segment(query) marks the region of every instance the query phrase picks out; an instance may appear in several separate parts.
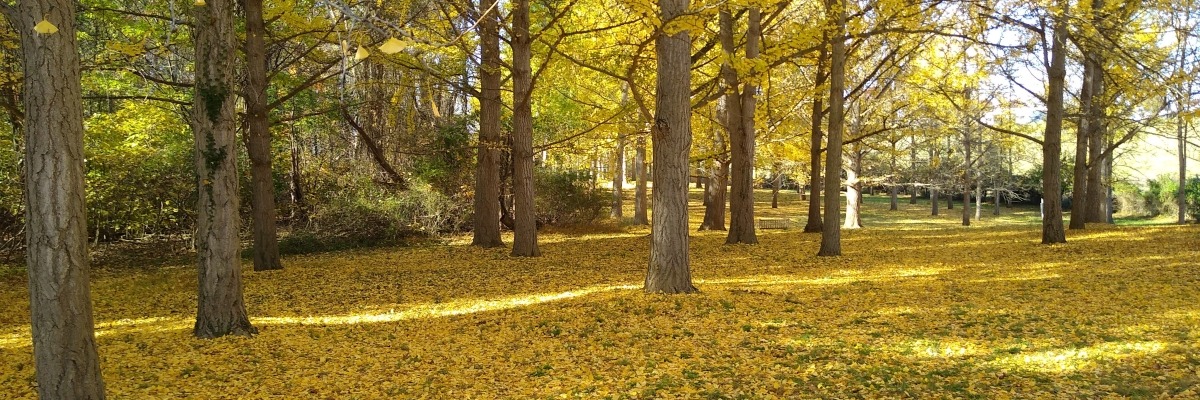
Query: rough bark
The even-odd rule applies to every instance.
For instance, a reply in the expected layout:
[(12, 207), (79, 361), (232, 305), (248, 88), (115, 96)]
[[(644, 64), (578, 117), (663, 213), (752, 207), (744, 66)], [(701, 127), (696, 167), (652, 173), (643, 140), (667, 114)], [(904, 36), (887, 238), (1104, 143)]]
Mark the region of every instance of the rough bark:
[(830, 101), (826, 150), (825, 181), (824, 188), (829, 189), (824, 192), (824, 221), (828, 222), (823, 225), (821, 245), (817, 256), (841, 256), (840, 225), (836, 223), (840, 216), (840, 199), (841, 195), (839, 190), (842, 165), (842, 151), (844, 124), (844, 107), (845, 61), (846, 57), (845, 46), (846, 14), (844, 0), (827, 0), (827, 9), (831, 20), (835, 21), (830, 53)]
[(504, 246), (500, 233), (500, 178), (499, 166), (500, 152), (505, 146), (501, 133), (501, 66), (497, 12), (494, 5), (497, 0), (482, 0), (479, 5), (481, 16), (477, 27), (480, 38), (481, 65), (478, 71), (481, 88), (479, 95), (479, 134), (474, 188), (473, 245), (487, 248)]
[(1058, 0), (1062, 15), (1054, 16), (1053, 40), (1050, 63), (1048, 69), (1047, 113), (1043, 149), (1043, 170), (1042, 185), (1044, 200), (1044, 214), (1042, 222), (1042, 244), (1066, 243), (1062, 217), (1060, 172), (1061, 168), (1061, 136), (1064, 108), (1063, 97), (1066, 69), (1066, 46), (1068, 1)]
[(269, 112), (266, 93), (268, 85), (266, 50), (264, 38), (263, 0), (241, 0), (246, 24), (245, 54), (246, 60), (246, 85), (244, 89), (247, 127), (247, 152), (251, 167), (251, 203), (253, 250), (253, 267), (255, 271), (276, 270), (283, 268), (280, 258), (277, 231), (275, 195), (272, 162)]
[(649, 205), (648, 196), (648, 174), (646, 162), (646, 145), (644, 136), (639, 136), (636, 141), (636, 147), (634, 164), (635, 174), (635, 206), (633, 222), (634, 225), (649, 225), (648, 212)]
[(212, 338), (227, 335), (250, 335), (256, 332), (248, 319), (244, 302), (239, 254), (238, 188), (234, 124), (235, 99), (234, 92), (234, 76), (237, 44), (233, 21), (234, 0), (210, 0), (206, 6), (194, 7), (196, 67), (195, 90), (191, 120), (194, 134), (198, 191), (197, 242), (199, 286), (197, 317), (194, 329), (195, 337)]
[[(754, 118), (756, 86), (747, 82), (738, 87), (742, 80), (729, 62), (721, 66), (725, 82), (727, 115), (726, 127), (730, 137), (731, 153), (730, 224), (725, 244), (758, 244), (754, 224), (754, 204), (753, 181), (755, 138)], [(749, 14), (745, 48), (746, 59), (756, 59), (759, 51), (758, 45), (761, 34), (760, 22), (761, 14), (757, 8), (751, 8)], [(733, 26), (735, 22), (728, 7), (720, 11), (720, 24), (722, 48), (729, 54), (734, 54)]]
[(1077, 125), (1072, 184), (1071, 212), (1068, 228), (1073, 229), (1085, 229), (1087, 220), (1086, 216), (1088, 173), (1089, 152), (1090, 148), (1089, 143), (1090, 133), (1089, 124), (1093, 121), (1090, 117), (1093, 101), (1093, 81), (1096, 77), (1096, 65), (1090, 56), (1084, 59), (1083, 79), (1080, 91), (1080, 114)]
[(612, 201), (610, 217), (618, 220), (623, 217), (623, 192), (625, 169), (625, 137), (618, 135), (614, 159), (614, 165), (612, 187)]
[[(1089, 120), (1087, 132), (1088, 140), (1088, 161), (1085, 211), (1088, 223), (1107, 223), (1103, 212), (1105, 201), (1107, 183), (1103, 181), (1103, 155), (1107, 142), (1106, 137), (1107, 131), (1106, 126), (1105, 107), (1109, 102), (1106, 92), (1103, 51), (1092, 46), (1085, 46), (1090, 54), (1089, 58), (1094, 65), (1094, 77), (1091, 81), (1093, 96), (1090, 107), (1086, 111), (1086, 116)], [(1104, 10), (1106, 0), (1091, 0), (1091, 16), (1093, 25), (1103, 30), (1108, 30), (1110, 16)]]
[(537, 240), (533, 177), (533, 150), (532, 146), (533, 120), (531, 104), (531, 97), (533, 86), (531, 62), (532, 53), (531, 48), (532, 39), (529, 29), (530, 0), (517, 0), (514, 4), (511, 45), (513, 52), (513, 65), (512, 72), (514, 105), (513, 110), (513, 162), (514, 218), (515, 226), (512, 252), (513, 256), (533, 257), (540, 256)]
[[(690, 101), (691, 81), (690, 77), (691, 61), (689, 32), (685, 30), (673, 35), (659, 34), (655, 40), (657, 58), (656, 107), (652, 131), (652, 142), (655, 159), (653, 169), (655, 188), (653, 192), (654, 222), (652, 226), (650, 256), (644, 289), (648, 293), (688, 293), (697, 291), (691, 281), (688, 250), (689, 238), (687, 203), (689, 163), (688, 158), (691, 146)], [(669, 21), (685, 13), (688, 7), (689, 0), (659, 0), (662, 21)]]
[[(824, 231), (821, 214), (822, 166), (821, 160), (823, 135), (822, 131), (824, 111), (823, 96), (819, 95), (814, 95), (812, 100), (810, 121), (811, 125), (810, 148), (810, 169), (809, 173), (810, 191), (809, 201), (807, 209), (807, 220), (803, 232), (808, 233), (816, 233)], [(828, 46), (822, 45), (819, 51), (814, 83), (814, 87), (820, 88), (826, 83), (828, 76), (825, 69), (828, 58)], [(827, 32), (823, 38), (823, 42), (827, 42), (828, 36)]]
[[(83, 112), (81, 92), (80, 64), (75, 35), (75, 2), (60, 0), (19, 1), (6, 17), (19, 33), (23, 53), (24, 83), (24, 140), (25, 144), (26, 258), (28, 274), (34, 360), (38, 394), (43, 399), (104, 399), (105, 389), (99, 367), (89, 286), (89, 265), (84, 190)], [(60, 31), (53, 34), (34, 33), (33, 26), (44, 19), (56, 25)]]

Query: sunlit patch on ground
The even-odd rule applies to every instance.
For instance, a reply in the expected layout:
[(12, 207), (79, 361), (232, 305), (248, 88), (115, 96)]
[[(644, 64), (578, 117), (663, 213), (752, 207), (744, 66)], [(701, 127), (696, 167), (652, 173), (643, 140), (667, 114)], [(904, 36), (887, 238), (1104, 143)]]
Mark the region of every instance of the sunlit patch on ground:
[[(725, 232), (694, 232), (691, 241), (692, 275), (700, 293), (683, 296), (642, 294), (649, 242), (645, 226), (577, 235), (546, 233), (540, 259), (512, 258), (508, 249), (472, 249), (468, 237), (449, 238), (446, 245), (361, 250), (286, 258), (284, 270), (262, 273), (244, 270), (247, 309), (260, 333), (252, 338), (193, 339), (190, 333), (195, 304), (195, 271), (187, 266), (130, 272), (99, 272), (93, 286), (97, 339), (106, 385), (111, 398), (1030, 398), (1197, 397), (1200, 392), (1200, 227), (1098, 228), (1070, 232), (1068, 245), (1041, 246), (1035, 210), (1019, 209), (965, 228), (955, 225), (960, 215), (928, 217), (927, 204), (886, 212), (886, 204), (871, 199), (863, 230), (844, 231), (843, 257), (815, 258), (819, 236), (793, 229), (763, 232), (757, 246), (723, 246)], [(0, 394), (5, 398), (34, 398), (27, 292), (16, 280), (0, 287)], [(804, 216), (803, 203), (785, 199), (785, 207), (769, 211), (771, 217)]]

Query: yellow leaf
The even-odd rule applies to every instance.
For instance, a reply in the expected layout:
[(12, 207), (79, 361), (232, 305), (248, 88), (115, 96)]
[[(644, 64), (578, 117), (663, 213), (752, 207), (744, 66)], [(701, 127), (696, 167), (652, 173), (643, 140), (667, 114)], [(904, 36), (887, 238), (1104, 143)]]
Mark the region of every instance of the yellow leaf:
[(403, 50), (407, 47), (404, 42), (400, 40), (393, 37), (389, 39), (383, 44), (379, 48), (380, 51), (386, 54), (394, 54), (399, 52)]
[(195, 0), (194, 5), (197, 6), (205, 6), (206, 4), (207, 3), (203, 0)]
[(46, 19), (44, 19), (34, 26), (35, 33), (43, 34), (53, 34), (58, 32), (58, 28), (53, 24)]
[(370, 54), (367, 48), (363, 46), (359, 46), (357, 51), (354, 56), (354, 60), (359, 61), (367, 58)]

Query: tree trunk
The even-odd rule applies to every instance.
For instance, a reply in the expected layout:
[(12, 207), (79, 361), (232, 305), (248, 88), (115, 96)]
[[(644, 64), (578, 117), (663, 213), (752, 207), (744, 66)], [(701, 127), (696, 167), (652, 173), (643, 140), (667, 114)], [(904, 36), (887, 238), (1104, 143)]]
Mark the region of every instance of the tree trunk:
[[(722, 156), (718, 156), (714, 161), (715, 167), (711, 173), (706, 195), (708, 202), (705, 206), (705, 214), (699, 230), (717, 230), (726, 231), (725, 220), (729, 170), (729, 162)], [(715, 132), (714, 139), (717, 154), (724, 154), (726, 149), (723, 133)], [(718, 114), (724, 114), (719, 109)], [(717, 105), (721, 107), (722, 102)]]
[(306, 223), (308, 220), (308, 205), (306, 201), (301, 178), (301, 161), (300, 146), (295, 134), (295, 130), (294, 125), (289, 128), (291, 172), (290, 171), (289, 188), (290, 200), (292, 204), (292, 213), (290, 218), (292, 222)]
[(846, 189), (846, 210), (844, 222), (842, 228), (847, 229), (858, 229), (862, 227), (860, 214), (862, 193), (859, 175), (861, 172), (861, 162), (862, 152), (856, 149), (851, 152), (851, 156), (847, 160), (847, 164), (845, 169), (847, 177), (845, 185)]
[[(819, 94), (813, 96), (811, 115), (810, 157), (810, 195), (807, 209), (808, 213), (807, 221), (803, 233), (814, 233), (823, 232), (823, 227), (821, 211), (822, 171), (821, 157), (823, 136), (822, 132), (824, 111), (823, 98)], [(817, 67), (813, 85), (818, 88), (824, 85), (828, 77), (825, 70), (828, 54), (828, 46), (822, 45), (818, 54)], [(827, 42), (829, 36), (827, 32), (823, 34), (823, 42)]]
[(202, 7), (195, 7), (195, 92), (191, 117), (195, 139), (196, 166), (198, 181), (197, 249), (199, 272), (198, 312), (194, 330), (195, 337), (212, 338), (227, 335), (250, 335), (257, 332), (248, 319), (244, 302), (239, 255), (239, 241), (238, 188), (234, 123), (235, 101), (234, 80), (236, 53), (236, 35), (233, 22), (234, 0), (212, 0)]
[[(673, 35), (659, 34), (655, 40), (657, 57), (656, 112), (651, 132), (655, 159), (653, 169), (655, 189), (653, 193), (654, 221), (652, 228), (649, 264), (644, 287), (645, 291), (651, 293), (688, 293), (697, 291), (691, 280), (688, 249), (689, 242), (688, 215), (688, 187), (689, 157), (691, 145), (690, 102), (691, 81), (690, 40), (688, 31), (684, 30)], [(685, 13), (688, 7), (689, 0), (659, 0), (662, 21), (668, 21)]]
[(974, 218), (977, 222), (981, 219), (981, 208), (983, 197), (982, 185), (981, 182), (975, 182), (975, 203)]
[(481, 65), (478, 70), (481, 88), (479, 96), (479, 132), (474, 192), (473, 240), (472, 245), (488, 248), (504, 246), (500, 233), (500, 187), (500, 177), (499, 166), (500, 152), (505, 144), (501, 135), (501, 64), (496, 0), (482, 0), (479, 5), (480, 18), (477, 29), (480, 37)]
[(916, 152), (916, 146), (915, 142), (911, 144), (910, 155), (910, 169), (911, 167), (910, 178), (912, 181), (910, 192), (909, 205), (916, 205), (920, 187), (917, 185), (916, 170), (917, 159)]
[[(1103, 153), (1106, 146), (1106, 128), (1105, 107), (1109, 102), (1105, 93), (1104, 64), (1103, 52), (1091, 46), (1085, 46), (1085, 57), (1091, 60), (1094, 65), (1094, 76), (1090, 83), (1092, 84), (1092, 98), (1090, 106), (1086, 111), (1085, 116), (1090, 120), (1087, 127), (1088, 144), (1089, 148), (1086, 193), (1087, 198), (1084, 210), (1088, 222), (1097, 223), (1105, 223), (1106, 219), (1103, 212), (1106, 192), (1103, 177)], [(1093, 26), (1102, 27), (1110, 18), (1104, 10), (1105, 6), (1105, 0), (1091, 0), (1091, 18)]]
[(888, 187), (889, 192), (890, 202), (890, 211), (898, 211), (898, 194), (899, 188), (897, 184), (893, 184)]
[(1051, 60), (1048, 69), (1047, 113), (1043, 149), (1043, 173), (1042, 184), (1044, 204), (1044, 216), (1042, 222), (1042, 244), (1066, 243), (1062, 219), (1060, 172), (1061, 166), (1061, 137), (1064, 103), (1063, 104), (1065, 78), (1067, 23), (1068, 1), (1058, 0), (1061, 14), (1054, 17), (1053, 45), (1051, 51)]
[(972, 169), (972, 146), (970, 134), (970, 127), (967, 125), (964, 132), (964, 167), (962, 180), (963, 186), (962, 195), (963, 193), (962, 220), (962, 226), (970, 226), (971, 221), (970, 212), (972, 185), (971, 173)]
[(1081, 84), (1080, 100), (1080, 114), (1077, 125), (1074, 161), (1072, 187), (1071, 210), (1069, 224), (1069, 229), (1085, 229), (1087, 220), (1086, 214), (1088, 162), (1089, 140), (1089, 125), (1092, 121), (1088, 116), (1089, 112), (1092, 107), (1094, 86), (1092, 82), (1095, 78), (1095, 65), (1090, 58), (1084, 61), (1083, 80)]
[(824, 221), (830, 222), (823, 224), (821, 245), (817, 256), (841, 256), (840, 230), (841, 226), (835, 222), (840, 218), (840, 178), (842, 167), (842, 151), (844, 124), (844, 98), (846, 53), (845, 49), (846, 13), (844, 0), (827, 0), (827, 10), (830, 20), (834, 20), (830, 56), (830, 101), (826, 150), (825, 181), (824, 188), (829, 189), (824, 192)]
[(280, 260), (276, 221), (276, 209), (272, 161), (270, 123), (266, 92), (268, 87), (266, 49), (264, 40), (265, 30), (262, 0), (241, 0), (245, 14), (246, 34), (245, 45), (247, 82), (244, 90), (247, 126), (247, 151), (251, 166), (251, 198), (253, 245), (253, 267), (255, 271), (276, 270), (283, 268)]
[[(84, 182), (83, 115), (80, 64), (76, 41), (76, 5), (72, 0), (18, 1), (6, 16), (20, 37), (23, 54), (24, 81), (25, 203), (26, 251), (35, 373), (39, 397), (43, 399), (103, 399), (105, 395), (96, 347), (90, 290)], [(44, 19), (58, 26), (59, 32), (51, 34), (35, 33), (34, 26)]]
[[(755, 139), (754, 116), (756, 101), (755, 94), (756, 86), (747, 82), (739, 90), (738, 85), (741, 80), (731, 63), (725, 63), (722, 67), (722, 74), (725, 80), (727, 115), (726, 126), (730, 136), (731, 154), (730, 224), (726, 244), (757, 244), (754, 220), (753, 176)], [(761, 15), (757, 8), (752, 8), (749, 12), (747, 39), (745, 46), (746, 58), (752, 60), (758, 57), (758, 44), (761, 34), (760, 23)], [(731, 54), (735, 52), (733, 36), (733, 26), (735, 22), (728, 7), (720, 12), (721, 43), (726, 53)]]
[(954, 210), (953, 193), (952, 191), (948, 191), (946, 196), (947, 200), (947, 209), (950, 210)]
[(1001, 206), (1001, 201), (1002, 191), (999, 189), (994, 189), (994, 197), (993, 201), (994, 201), (993, 215), (996, 216), (1002, 215), (1000, 210)]
[(778, 201), (782, 183), (783, 179), (780, 169), (781, 169), (777, 163), (773, 172), (772, 187), (772, 194), (771, 209), (777, 209), (779, 203)]
[[(514, 219), (515, 225), (512, 256), (535, 257), (540, 256), (537, 240), (537, 233), (534, 194), (533, 175), (532, 119), (531, 96), (533, 87), (531, 61), (531, 38), (529, 30), (530, 9), (529, 0), (516, 0), (514, 4), (511, 45), (513, 53), (512, 79), (513, 83), (513, 155)], [(592, 173), (593, 179), (598, 174)]]
[(636, 143), (636, 150), (635, 154), (634, 167), (636, 175), (635, 190), (635, 210), (633, 222), (634, 225), (649, 225), (648, 212), (648, 193), (646, 155), (646, 145), (644, 136), (638, 136)]
[(695, 169), (695, 189), (703, 189), (703, 184), (704, 180), (703, 177), (704, 175), (702, 169), (698, 163)]
[(1176, 197), (1178, 210), (1177, 219), (1178, 224), (1186, 224), (1187, 200), (1186, 194), (1187, 182), (1186, 176), (1187, 154), (1187, 138), (1188, 140), (1187, 121), (1182, 117), (1177, 118), (1178, 160), (1178, 187)]
[(624, 154), (625, 140), (624, 136), (618, 135), (616, 149), (614, 159), (614, 166), (612, 188), (612, 205), (610, 213), (610, 217), (618, 220), (623, 217), (623, 196), (624, 176), (625, 172), (624, 165), (625, 158)]
[(931, 210), (931, 216), (939, 216), (939, 207), (938, 192), (939, 192), (937, 188), (930, 188)]

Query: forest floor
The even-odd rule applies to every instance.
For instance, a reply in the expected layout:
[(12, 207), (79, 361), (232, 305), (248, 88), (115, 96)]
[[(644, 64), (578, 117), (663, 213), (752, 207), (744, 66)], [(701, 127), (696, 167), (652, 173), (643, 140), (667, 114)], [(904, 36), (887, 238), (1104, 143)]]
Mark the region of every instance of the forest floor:
[[(802, 233), (805, 202), (787, 192), (779, 209), (770, 209), (763, 191), (757, 211), (762, 218), (793, 218), (793, 229), (759, 231), (760, 245), (724, 245), (724, 232), (695, 232), (691, 244), (692, 273), (700, 294), (668, 296), (641, 293), (650, 244), (646, 228), (625, 226), (545, 232), (540, 236), (543, 258), (510, 258), (507, 249), (474, 249), (463, 236), (438, 245), (370, 249), (286, 257), (283, 271), (254, 272), (245, 266), (246, 303), (258, 336), (197, 340), (190, 335), (195, 305), (195, 270), (187, 264), (148, 268), (96, 268), (92, 285), (99, 353), (110, 398), (793, 398), (1195, 398), (1200, 395), (1200, 226), (1092, 227), (1068, 233), (1067, 245), (1041, 246), (1036, 208), (1004, 209), (998, 218), (987, 209), (972, 227), (960, 227), (961, 204), (932, 218), (926, 201), (891, 212), (884, 197), (868, 197), (862, 230), (843, 231), (843, 257), (816, 258), (820, 235)], [(22, 279), (0, 279), (0, 398), (35, 397), (27, 293)]]

